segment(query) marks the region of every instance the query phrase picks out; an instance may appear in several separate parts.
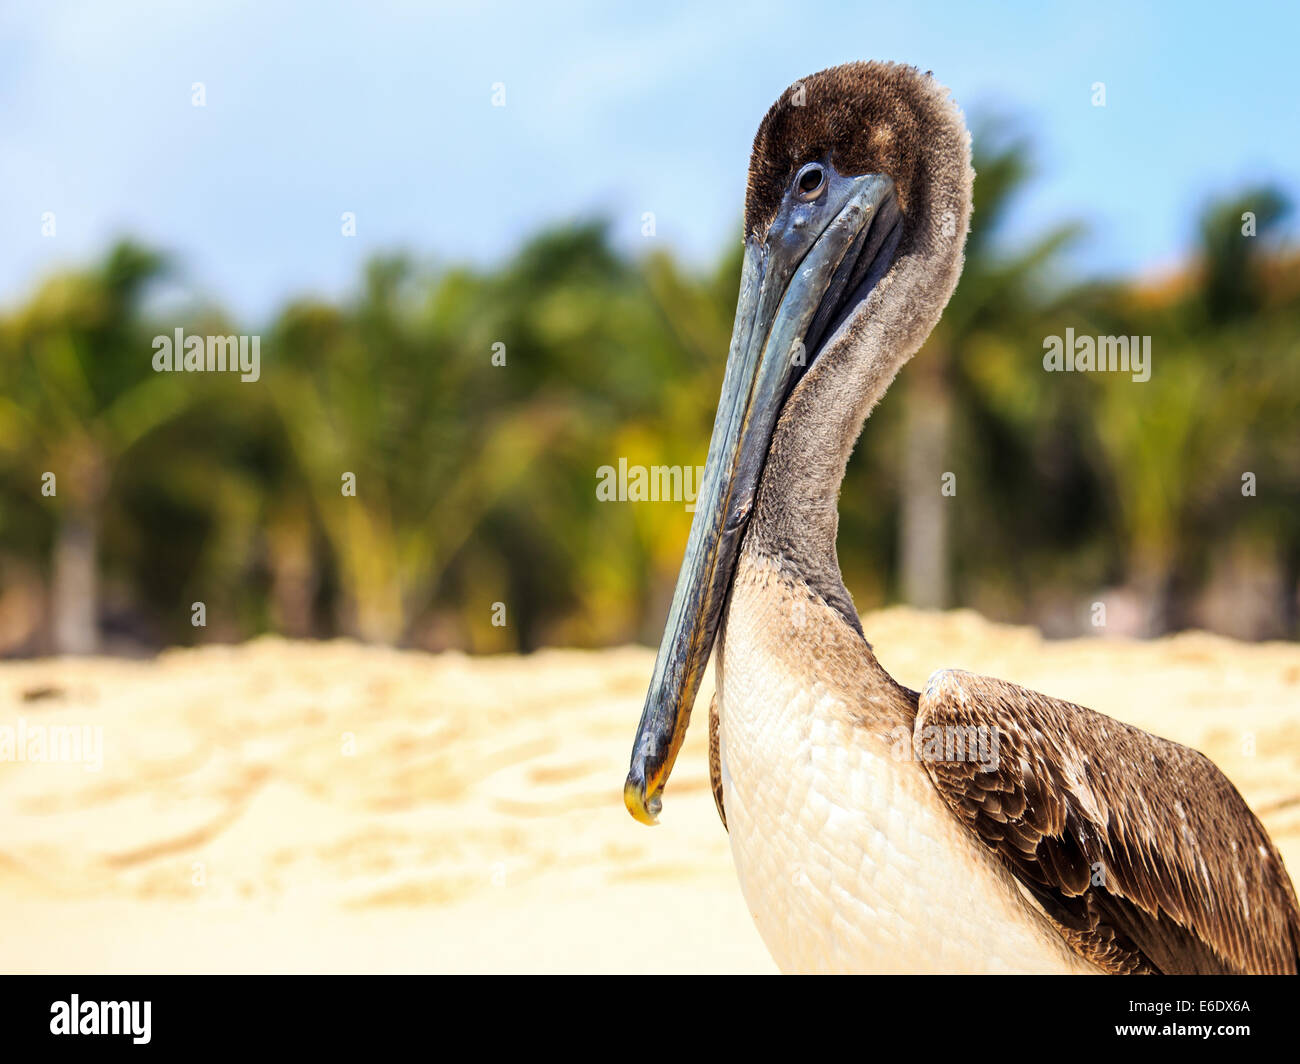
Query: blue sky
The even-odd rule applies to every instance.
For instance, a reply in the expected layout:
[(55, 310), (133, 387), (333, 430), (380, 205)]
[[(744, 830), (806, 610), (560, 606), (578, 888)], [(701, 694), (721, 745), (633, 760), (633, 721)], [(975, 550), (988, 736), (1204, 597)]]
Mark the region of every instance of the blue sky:
[[(129, 233), (176, 253), (183, 285), (256, 322), (292, 295), (348, 293), (367, 255), (403, 247), (425, 259), (493, 262), (545, 224), (598, 211), (607, 215), (621, 244), (637, 249), (643, 211), (655, 212), (657, 236), (695, 263), (709, 263), (738, 232), (747, 152), (757, 122), (776, 95), (801, 75), (852, 58), (892, 58), (934, 70), (970, 115), (1004, 112), (1019, 117), (1036, 140), (1039, 174), (1012, 222), (1025, 234), (1067, 219), (1084, 219), (1092, 232), (1070, 263), (1078, 272), (1160, 270), (1177, 262), (1191, 244), (1194, 212), (1211, 195), (1265, 179), (1300, 199), (1300, 108), (1295, 56), (1300, 20), (1295, 3), (1090, 4), (828, 3), (485, 4), (374, 0), (356, 4), (142, 0), (119, 3), (5, 1), (0, 30), (0, 304), (12, 305), (48, 270), (91, 259), (118, 233)], [(357, 237), (340, 237), (342, 212), (356, 212)], [(41, 214), (56, 212), (57, 236), (41, 237)], [(191, 107), (191, 83), (206, 85), (207, 107)], [(1095, 81), (1106, 82), (1107, 107), (1090, 104)], [(496, 82), (506, 85), (506, 107), (490, 105)]]

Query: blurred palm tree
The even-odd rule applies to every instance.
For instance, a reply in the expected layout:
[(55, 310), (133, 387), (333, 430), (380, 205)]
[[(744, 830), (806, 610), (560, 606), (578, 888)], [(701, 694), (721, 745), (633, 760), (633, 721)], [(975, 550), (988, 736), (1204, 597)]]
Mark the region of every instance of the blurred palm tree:
[[(670, 594), (680, 550), (671, 545), (690, 523), (685, 500), (642, 503), (603, 501), (596, 496), (597, 471), (624, 458), (632, 465), (682, 467), (702, 463), (718, 385), (707, 383), (725, 360), (728, 321), (716, 346), (716, 316), (708, 283), (679, 272), (669, 257), (655, 253), (635, 264), (611, 249), (607, 224), (599, 221), (555, 229), (530, 242), (489, 287), (486, 298), (493, 336), (509, 337), (513, 370), (502, 381), (508, 392), (498, 403), (544, 398), (565, 414), (564, 424), (528, 477), (494, 506), (461, 554), (457, 577), (483, 583), (492, 571), (515, 605), (515, 644), (526, 650), (543, 642), (609, 643), (650, 635), (665, 590)], [(501, 645), (480, 631), (474, 645)]]
[[(544, 394), (511, 398), (510, 375), (528, 373), (517, 354), (507, 349), (505, 366), (492, 365), (494, 337), (483, 284), (466, 272), (452, 273), (436, 282), (417, 274), (407, 258), (380, 258), (368, 265), (363, 293), (355, 305), (342, 311), (323, 304), (299, 303), (285, 310), (272, 333), (278, 364), (267, 380), (314, 511), (333, 553), (341, 585), (340, 628), (367, 641), (394, 643), (409, 637), (412, 622), (428, 608), (446, 566), (489, 509), (517, 487), (564, 425), (563, 409)], [(482, 604), (483, 617), (489, 617), (491, 601)]]
[[(401, 255), (372, 260), (354, 300), (297, 302), (282, 310), (265, 338), (261, 381), (153, 373), (143, 294), (164, 268), (159, 255), (122, 243), (97, 267), (54, 276), (0, 326), (0, 646), (40, 648), (11, 617), (46, 599), (58, 650), (83, 651), (124, 630), (136, 645), (242, 638), (267, 629), (303, 636), (344, 632), (370, 641), (491, 651), (656, 638), (692, 519), (688, 499), (641, 503), (599, 500), (595, 488), (601, 466), (694, 467), (703, 464), (727, 351), (739, 276), (739, 241), (710, 269), (692, 271), (661, 249), (636, 258), (613, 249), (607, 224), (597, 221), (543, 231), (497, 268), (423, 270)], [(1181, 624), (1195, 595), (1231, 551), (1276, 572), (1275, 631), (1294, 633), (1300, 620), (1300, 409), (1300, 262), (1269, 237), (1286, 206), (1276, 191), (1256, 190), (1205, 212), (1201, 261), (1169, 283), (1061, 286), (1052, 269), (1076, 227), (1062, 226), (1025, 243), (1005, 225), (1029, 172), (1026, 141), (994, 123), (976, 138), (976, 207), (964, 276), (932, 339), (871, 419), (840, 496), (845, 582), (866, 605), (899, 595), (922, 605), (959, 601), (999, 616), (1079, 631), (1078, 602), (1101, 586), (1125, 583), (1155, 604), (1153, 629)], [(1079, 334), (1153, 335), (1153, 380), (1139, 386), (1117, 375), (1044, 374), (1041, 339), (1073, 325)], [(192, 316), (196, 333), (231, 333), (216, 310)], [(208, 603), (207, 631), (190, 627), (189, 604)], [(956, 500), (939, 494), (941, 475), (958, 473)], [(1253, 210), (1259, 238), (1242, 238), (1244, 211)], [(1242, 495), (1243, 472), (1258, 478), (1258, 495)], [(41, 495), (43, 473), (55, 474), (57, 495)]]
[[(899, 590), (903, 602), (928, 609), (951, 605), (956, 554), (950, 545), (952, 499), (940, 493), (945, 473), (956, 473), (957, 499), (979, 503), (974, 485), (984, 487), (987, 514), (1008, 514), (998, 478), (972, 476), (974, 462), (995, 460), (993, 453), (978, 454), (978, 444), (1032, 435), (1047, 405), (1037, 338), (1050, 305), (1048, 277), (1058, 255), (1080, 231), (1077, 225), (1061, 225), (1006, 252), (997, 242), (1009, 213), (1031, 174), (1028, 142), (1003, 119), (981, 122), (974, 140), (974, 203), (961, 280), (935, 331), (902, 376), (903, 435), (901, 445), (899, 540)], [(953, 447), (955, 410), (983, 419), (982, 431), (968, 434), (959, 459)], [(967, 542), (979, 542), (968, 522)]]
[(0, 440), (9, 463), (22, 466), (30, 477), (25, 489), (39, 495), (47, 482), (53, 488), (47, 497), (54, 524), (51, 569), (51, 606), (54, 649), (75, 655), (95, 652), (99, 643), (99, 536), (115, 472), (128, 453), (153, 431), (185, 409), (192, 396), (174, 375), (152, 373), (150, 335), (141, 318), (141, 302), (149, 284), (165, 271), (162, 256), (128, 241), (115, 245), (98, 268), (52, 276), (6, 325), (4, 386), (0, 401)]
[[(1093, 327), (1100, 335), (1151, 335), (1151, 380), (1141, 384), (1098, 376), (1092, 382), (1091, 406), (1103, 472), (1112, 485), (1126, 548), (1126, 581), (1147, 608), (1144, 627), (1151, 635), (1187, 624), (1193, 559), (1205, 553), (1196, 531), (1213, 512), (1236, 523), (1249, 520), (1257, 503), (1242, 511), (1242, 476), (1294, 430), (1299, 366), (1294, 342), (1295, 306), (1271, 306), (1263, 273), (1267, 239), (1287, 212), (1287, 202), (1278, 189), (1260, 188), (1210, 204), (1200, 217), (1200, 263), (1165, 287), (1101, 287), (1090, 300)], [(1243, 219), (1247, 212), (1254, 214), (1256, 231), (1248, 235)], [(1279, 312), (1290, 318), (1285, 329), (1275, 325)]]

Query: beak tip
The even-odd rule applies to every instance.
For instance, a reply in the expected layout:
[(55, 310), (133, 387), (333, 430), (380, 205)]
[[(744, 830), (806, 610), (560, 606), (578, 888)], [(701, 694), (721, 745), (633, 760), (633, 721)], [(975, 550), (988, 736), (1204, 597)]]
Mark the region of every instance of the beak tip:
[(634, 768), (628, 775), (623, 792), (625, 806), (634, 819), (651, 827), (658, 823), (658, 815), (662, 806), (662, 800), (658, 793), (647, 795), (644, 775)]

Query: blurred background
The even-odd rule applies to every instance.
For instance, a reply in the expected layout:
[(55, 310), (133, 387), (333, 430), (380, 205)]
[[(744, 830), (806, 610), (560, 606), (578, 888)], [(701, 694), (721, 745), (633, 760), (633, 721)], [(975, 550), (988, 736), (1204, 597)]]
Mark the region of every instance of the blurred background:
[[(149, 654), (167, 645), (241, 641), (262, 633), (480, 652), (657, 641), (692, 516), (682, 501), (601, 501), (601, 467), (703, 464), (736, 301), (747, 146), (767, 105), (797, 77), (851, 58), (893, 58), (933, 69), (965, 109), (975, 140), (975, 212), (963, 280), (938, 329), (868, 422), (841, 496), (840, 559), (857, 606), (966, 607), (1058, 637), (1095, 632), (1096, 603), (1106, 604), (1107, 632), (1150, 636), (1194, 626), (1250, 640), (1300, 637), (1300, 113), (1291, 58), (1300, 16), (1281, 4), (1194, 5), (1150, 13), (1103, 2), (1081, 15), (1013, 4), (995, 19), (971, 5), (933, 2), (905, 10), (746, 4), (742, 14), (669, 4), (654, 15), (578, 2), (556, 14), (522, 6), (373, 3), (318, 18), (314, 4), (7, 4), (0, 35), (0, 655)], [(1044, 337), (1075, 334), (1151, 336), (1151, 378), (1043, 372)], [(261, 377), (153, 372), (154, 336), (258, 335)], [(956, 474), (957, 495), (939, 496), (944, 472)]]

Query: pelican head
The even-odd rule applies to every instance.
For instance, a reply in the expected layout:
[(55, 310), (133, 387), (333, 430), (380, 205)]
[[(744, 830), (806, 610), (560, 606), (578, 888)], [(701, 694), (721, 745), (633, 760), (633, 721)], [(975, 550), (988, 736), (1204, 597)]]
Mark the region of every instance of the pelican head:
[[(908, 66), (856, 62), (827, 70), (792, 85), (762, 119), (752, 148), (745, 208), (745, 246), (740, 291), (725, 375), (690, 536), (637, 735), (623, 797), (631, 814), (644, 823), (654, 823), (721, 620), (742, 540), (758, 532), (778, 540), (835, 519), (834, 496), (854, 441), (871, 406), (932, 328), (957, 281), (970, 209), (969, 137), (959, 112), (933, 78)], [(829, 498), (779, 499), (780, 470), (801, 463), (825, 469)], [(860, 629), (832, 556), (833, 575), (810, 581)]]

